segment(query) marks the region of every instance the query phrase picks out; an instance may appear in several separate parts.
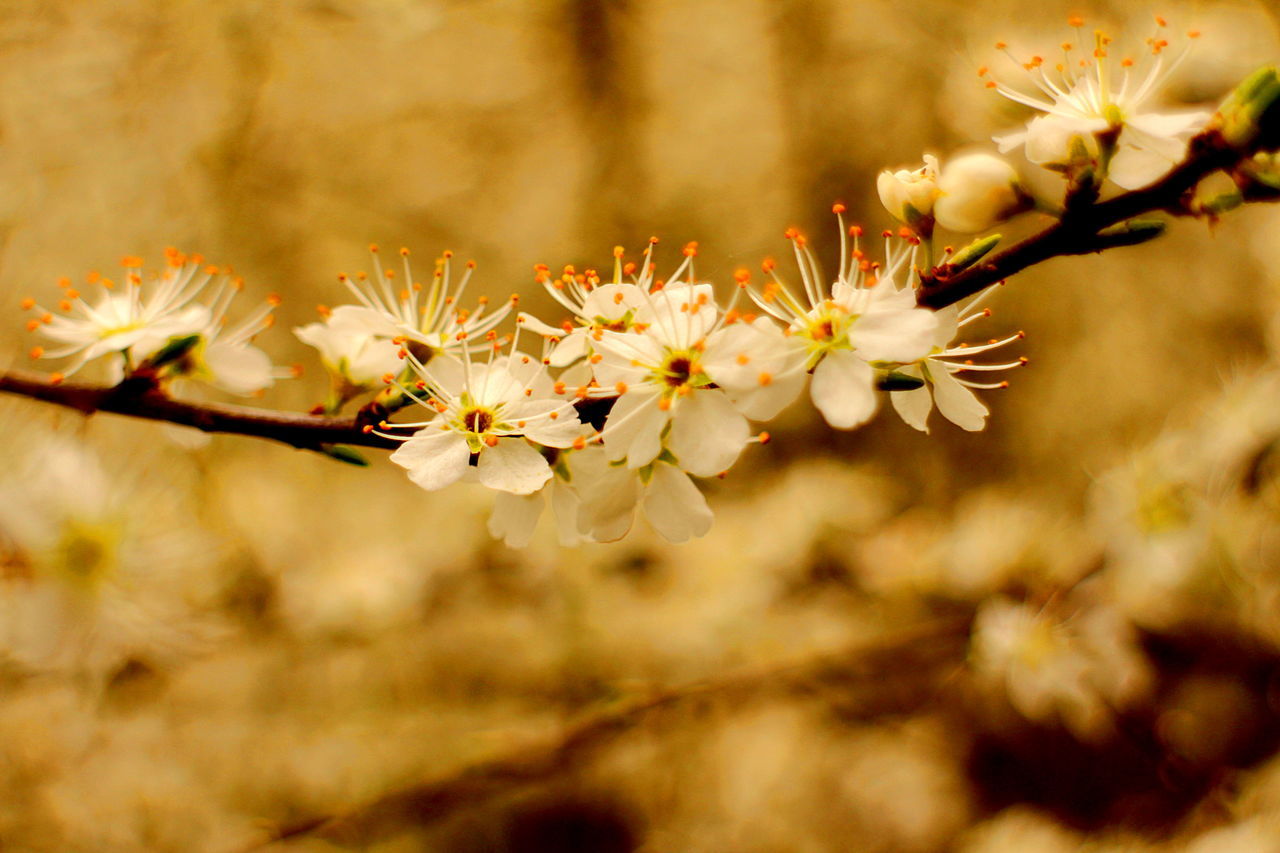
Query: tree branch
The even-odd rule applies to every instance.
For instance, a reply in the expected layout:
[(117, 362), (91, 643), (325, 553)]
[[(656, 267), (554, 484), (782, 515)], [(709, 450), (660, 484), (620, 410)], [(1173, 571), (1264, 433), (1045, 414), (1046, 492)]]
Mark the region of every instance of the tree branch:
[(102, 387), (73, 382), (54, 383), (47, 377), (28, 371), (12, 369), (0, 375), (0, 391), (28, 397), (73, 409), (87, 415), (106, 412), (194, 427), (206, 432), (235, 434), (264, 438), (302, 449), (319, 450), (326, 445), (340, 444), (387, 449), (398, 447), (399, 442), (366, 431), (358, 416), (344, 418), (290, 413), (230, 404), (185, 402), (171, 398), (152, 380), (139, 378), (128, 379), (116, 387)]

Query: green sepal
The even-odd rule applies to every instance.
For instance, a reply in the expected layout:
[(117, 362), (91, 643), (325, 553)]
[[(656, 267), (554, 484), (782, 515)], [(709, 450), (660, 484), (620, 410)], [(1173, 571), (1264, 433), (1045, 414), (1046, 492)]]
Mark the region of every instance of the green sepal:
[(200, 333), (172, 337), (155, 353), (141, 364), (138, 368), (147, 367), (155, 369), (164, 367), (182, 359), (200, 344), (202, 337)]
[(1003, 240), (1003, 234), (993, 234), (973, 241), (950, 257), (946, 262), (951, 271), (958, 272), (970, 267), (994, 249)]
[(1136, 245), (1150, 241), (1162, 235), (1167, 227), (1165, 222), (1158, 220), (1133, 219), (1099, 232), (1088, 251), (1101, 251), (1109, 248)]
[(905, 391), (912, 390), (922, 387), (925, 383), (923, 379), (895, 370), (891, 370), (877, 380), (877, 387), (883, 391)]
[(360, 467), (368, 467), (370, 463), (363, 455), (351, 447), (343, 445), (324, 445), (319, 448), (320, 452), (338, 461)]

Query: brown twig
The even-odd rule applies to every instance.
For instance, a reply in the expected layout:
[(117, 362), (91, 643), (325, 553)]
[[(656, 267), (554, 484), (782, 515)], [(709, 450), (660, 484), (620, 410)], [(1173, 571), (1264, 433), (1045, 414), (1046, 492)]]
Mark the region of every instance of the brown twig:
[[(935, 685), (939, 667), (954, 668), (963, 657), (970, 627), (968, 616), (927, 623), (880, 639), (802, 661), (752, 667), (719, 678), (702, 680), (671, 688), (591, 714), (566, 728), (553, 742), (520, 749), (513, 753), (466, 767), (459, 772), (393, 792), (340, 813), (312, 816), (275, 829), (269, 837), (244, 848), (249, 852), (298, 838), (320, 835), (342, 843), (364, 844), (414, 825), (425, 826), (472, 807), (550, 780), (588, 762), (607, 745), (656, 714), (706, 697), (757, 692), (765, 688), (808, 691), (823, 687), (876, 685), (879, 693), (895, 675), (904, 675), (923, 685)], [(891, 702), (867, 715), (900, 713), (910, 709)], [(927, 689), (916, 696), (917, 702), (927, 702), (934, 694)]]

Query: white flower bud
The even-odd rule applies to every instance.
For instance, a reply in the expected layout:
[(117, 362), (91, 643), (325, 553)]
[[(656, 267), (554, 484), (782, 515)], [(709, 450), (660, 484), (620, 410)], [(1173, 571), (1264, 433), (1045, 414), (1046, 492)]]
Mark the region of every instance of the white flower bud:
[(1026, 196), (1021, 187), (1017, 173), (1012, 166), (998, 156), (986, 153), (973, 153), (950, 161), (942, 171), (938, 181), (939, 195), (934, 206), (934, 214), (938, 224), (949, 230), (961, 233), (975, 233), (983, 231), (1025, 209)]
[(938, 162), (936, 156), (925, 154), (922, 168), (914, 170), (882, 171), (877, 178), (877, 189), (880, 199), (891, 215), (901, 221), (911, 224), (923, 217), (931, 215), (938, 192), (937, 178)]

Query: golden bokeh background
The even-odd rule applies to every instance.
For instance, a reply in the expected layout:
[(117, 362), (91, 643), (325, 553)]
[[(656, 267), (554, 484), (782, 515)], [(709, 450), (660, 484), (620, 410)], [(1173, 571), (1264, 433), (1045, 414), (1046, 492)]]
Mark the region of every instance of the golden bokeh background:
[[(13, 436), (54, 429), (88, 443), (184, 508), (217, 560), (183, 593), (205, 617), (178, 655), (134, 654), (94, 680), (12, 667), (0, 683), (0, 850), (235, 850), (291, 822), (342, 811), (423, 779), (451, 779), (475, 763), (554, 741), (580, 716), (696, 680), (831, 653), (970, 605), (937, 578), (1007, 559), (1044, 578), (1072, 577), (1097, 553), (1084, 536), (1093, 481), (1171, 426), (1186, 426), (1231, 383), (1247, 383), (1275, 357), (1280, 215), (1259, 205), (1208, 224), (1179, 220), (1159, 242), (1102, 256), (1057, 260), (1019, 276), (994, 298), (984, 337), (1027, 331), (1011, 390), (987, 394), (989, 429), (970, 435), (939, 421), (926, 437), (885, 412), (868, 428), (836, 435), (797, 403), (728, 479), (707, 487), (717, 524), (703, 541), (671, 547), (640, 528), (622, 543), (562, 550), (547, 529), (520, 553), (487, 539), (488, 498), (466, 488), (426, 495), (380, 458), (366, 471), (250, 439), (224, 437), (186, 452), (158, 425), (19, 406), (7, 410)], [(278, 326), (258, 340), (278, 363), (304, 363), (305, 376), (281, 382), (257, 403), (298, 412), (324, 397), (323, 369), (288, 331), (345, 298), (335, 274), (368, 267), (367, 243), (409, 247), (423, 270), (445, 248), (478, 261), (477, 292), (524, 294), (523, 308), (560, 320), (533, 282), (532, 264), (606, 266), (616, 243), (638, 252), (652, 233), (672, 265), (683, 242), (700, 242), (699, 273), (727, 285), (732, 271), (789, 250), (781, 231), (796, 225), (834, 260), (834, 200), (874, 232), (890, 224), (873, 191), (877, 172), (975, 145), (1026, 118), (977, 79), (998, 38), (1027, 51), (1062, 40), (1068, 13), (1139, 39), (1153, 29), (1152, 12), (1205, 34), (1169, 84), (1170, 104), (1212, 104), (1254, 67), (1280, 58), (1280, 11), (1270, 1), (1028, 4), (1014, 0), (808, 0), (119, 0), (0, 0), (0, 301), (8, 305), (136, 253), (158, 266), (169, 244), (236, 268), (253, 298), (279, 292)], [(990, 793), (975, 776), (969, 718), (946, 711), (950, 668), (922, 664), (923, 684), (890, 673), (880, 687), (821, 676), (703, 698), (628, 724), (631, 732), (586, 755), (445, 804), (413, 803), (375, 825), (282, 843), (279, 849), (769, 851), (1072, 850), (1089, 834), (1119, 849), (1164, 849), (1229, 821), (1202, 802), (1143, 822)], [(16, 306), (0, 329), (0, 360), (21, 364), (30, 345)], [(1057, 179), (1020, 163), (1029, 181), (1048, 193)], [(1008, 232), (1027, 233), (1041, 221), (1031, 214)]]

